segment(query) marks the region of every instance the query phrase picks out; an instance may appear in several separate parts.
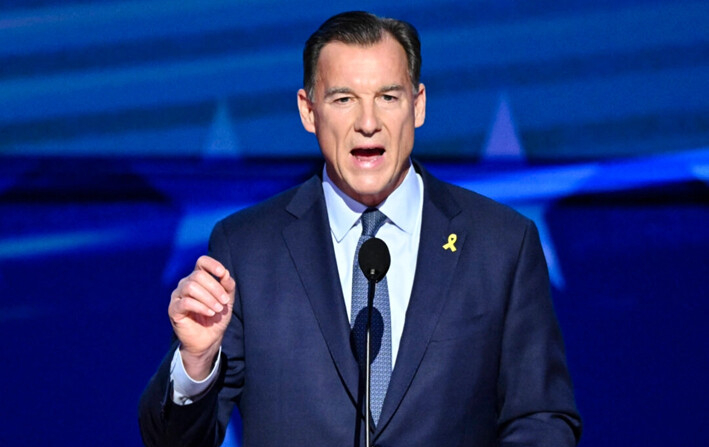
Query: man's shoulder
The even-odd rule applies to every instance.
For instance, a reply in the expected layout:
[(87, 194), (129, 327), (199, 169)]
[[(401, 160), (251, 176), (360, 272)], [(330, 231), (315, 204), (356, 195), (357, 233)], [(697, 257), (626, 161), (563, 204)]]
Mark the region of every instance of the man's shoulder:
[(276, 226), (282, 225), (293, 220), (295, 211), (315, 202), (321, 193), (320, 177), (314, 176), (300, 184), (292, 187), (260, 202), (250, 205), (235, 212), (222, 219), (218, 224), (227, 229), (244, 229), (251, 228), (262, 230)]
[(438, 178), (426, 172), (426, 181), (429, 191), (431, 200), (435, 203), (448, 202), (444, 205), (464, 218), (476, 222), (507, 226), (509, 225), (526, 227), (530, 220), (508, 205), (499, 202), (489, 197), (447, 181)]

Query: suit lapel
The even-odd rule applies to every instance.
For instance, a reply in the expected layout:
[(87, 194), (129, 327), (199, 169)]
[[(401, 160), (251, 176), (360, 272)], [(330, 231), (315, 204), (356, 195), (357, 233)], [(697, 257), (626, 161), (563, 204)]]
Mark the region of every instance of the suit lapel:
[[(419, 366), (448, 296), (448, 291), (466, 235), (462, 224), (456, 224), (454, 217), (460, 213), (460, 208), (450, 195), (443, 183), (435, 179), (420, 168), (424, 181), (424, 200), (419, 248), (416, 270), (412, 293), (406, 314), (405, 324), (394, 370), (383, 406), (377, 433), (382, 431), (399, 406)], [(455, 252), (443, 248), (452, 234), (456, 234)]]
[(340, 284), (324, 199), (319, 178), (315, 177), (302, 185), (286, 209), (298, 219), (283, 229), (283, 236), (303, 285), (332, 358), (341, 377), (352, 399), (356, 403), (358, 386), (358, 367), (351, 350), (349, 341), (350, 328)]

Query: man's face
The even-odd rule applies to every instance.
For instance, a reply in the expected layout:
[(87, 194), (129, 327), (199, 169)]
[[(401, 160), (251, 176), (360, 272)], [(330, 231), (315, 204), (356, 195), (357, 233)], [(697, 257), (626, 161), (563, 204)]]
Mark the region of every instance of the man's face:
[(331, 41), (323, 47), (319, 56), (312, 102), (302, 88), (298, 93), (298, 103), (302, 121), (306, 130), (315, 134), (324, 157), (328, 175), (341, 190), (354, 199), (368, 206), (376, 206), (389, 196), (402, 182), (410, 165), (409, 159), (414, 143), (414, 129), (422, 125), (425, 117), (425, 87), (420, 83), (417, 92), (413, 91), (407, 68), (407, 59), (403, 47), (387, 33), (376, 45), (366, 47)]

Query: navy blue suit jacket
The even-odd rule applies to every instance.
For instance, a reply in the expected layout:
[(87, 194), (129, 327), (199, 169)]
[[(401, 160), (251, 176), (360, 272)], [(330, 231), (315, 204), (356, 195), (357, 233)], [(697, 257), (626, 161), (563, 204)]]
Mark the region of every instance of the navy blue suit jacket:
[[(377, 446), (572, 446), (577, 442), (581, 426), (565, 361), (563, 343), (551, 303), (547, 269), (534, 223), (514, 211), (489, 199), (438, 180), (417, 166), (424, 180), (424, 201), (420, 245), (414, 284), (397, 359), (379, 422), (371, 436)], [(236, 279), (237, 290), (233, 316), (223, 343), (221, 372), (216, 384), (205, 397), (183, 408), (170, 402), (169, 367), (175, 344), (140, 398), (140, 426), (147, 446), (219, 446), (234, 405), (240, 408), (245, 446), (362, 446), (364, 442), (358, 366), (350, 346), (350, 330), (335, 259), (320, 178), (314, 177), (300, 186), (225, 219), (215, 226), (210, 241), (210, 254), (224, 264)], [(451, 234), (457, 234), (456, 252), (442, 248)]]

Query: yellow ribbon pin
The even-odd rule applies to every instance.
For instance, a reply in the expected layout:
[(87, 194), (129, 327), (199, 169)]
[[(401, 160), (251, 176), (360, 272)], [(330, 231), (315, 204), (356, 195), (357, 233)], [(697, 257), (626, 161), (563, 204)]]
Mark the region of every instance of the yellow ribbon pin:
[(448, 243), (442, 246), (445, 250), (449, 249), (453, 252), (454, 252), (458, 249), (454, 245), (457, 240), (457, 236), (454, 232), (448, 236)]

